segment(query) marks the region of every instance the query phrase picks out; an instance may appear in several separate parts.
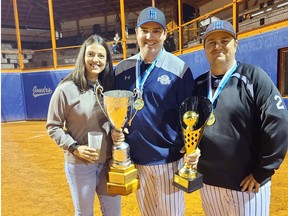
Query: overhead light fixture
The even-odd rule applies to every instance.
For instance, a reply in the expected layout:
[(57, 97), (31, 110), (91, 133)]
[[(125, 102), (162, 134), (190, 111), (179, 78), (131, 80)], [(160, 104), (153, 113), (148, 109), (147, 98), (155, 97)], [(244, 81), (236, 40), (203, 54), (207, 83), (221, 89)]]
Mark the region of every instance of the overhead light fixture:
[(277, 8), (287, 5), (288, 5), (288, 2), (287, 2), (277, 5)]
[(43, 32), (47, 32), (51, 30), (49, 29), (44, 29), (32, 28), (26, 27), (25, 30), (30, 31), (34, 31)]
[(256, 16), (264, 13), (264, 11), (260, 11), (258, 12), (253, 14), (250, 16), (255, 17)]

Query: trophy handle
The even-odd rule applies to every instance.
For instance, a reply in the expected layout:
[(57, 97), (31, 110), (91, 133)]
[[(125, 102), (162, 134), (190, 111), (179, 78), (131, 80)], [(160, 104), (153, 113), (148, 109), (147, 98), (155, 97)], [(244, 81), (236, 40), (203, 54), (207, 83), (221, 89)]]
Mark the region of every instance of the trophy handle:
[[(100, 85), (98, 85), (96, 89), (96, 99), (102, 111), (106, 117), (108, 119), (109, 119), (107, 114), (102, 106), (98, 96), (98, 90), (100, 94), (103, 95), (103, 87)], [(112, 126), (114, 129), (113, 125)]]
[[(140, 92), (141, 91), (137, 88), (136, 87), (133, 91), (134, 94), (133, 95), (134, 98), (136, 98)], [(132, 121), (137, 113), (138, 109), (137, 111), (137, 108), (135, 112), (128, 122), (128, 126), (131, 126), (132, 122)]]

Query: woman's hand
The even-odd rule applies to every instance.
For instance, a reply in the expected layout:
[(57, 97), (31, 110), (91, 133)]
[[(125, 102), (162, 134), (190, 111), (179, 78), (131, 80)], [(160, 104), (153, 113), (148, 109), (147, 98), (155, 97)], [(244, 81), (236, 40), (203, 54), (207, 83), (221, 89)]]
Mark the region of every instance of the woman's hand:
[(84, 159), (90, 162), (91, 163), (93, 163), (99, 159), (99, 156), (97, 152), (96, 154), (96, 149), (94, 148), (89, 147), (86, 145), (80, 145), (74, 152), (74, 154), (80, 158)]

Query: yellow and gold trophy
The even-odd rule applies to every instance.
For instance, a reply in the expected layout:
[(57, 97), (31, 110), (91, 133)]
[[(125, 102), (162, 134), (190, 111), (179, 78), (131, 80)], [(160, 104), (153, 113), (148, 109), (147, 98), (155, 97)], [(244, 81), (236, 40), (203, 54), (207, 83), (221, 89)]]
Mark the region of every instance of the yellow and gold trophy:
[[(110, 169), (108, 174), (107, 193), (111, 195), (127, 195), (137, 190), (139, 186), (138, 172), (134, 165), (131, 161), (130, 156), (130, 146), (125, 142), (123, 142), (119, 145), (113, 145), (112, 150), (112, 159), (110, 163)], [(97, 100), (102, 110), (108, 119), (113, 128), (119, 131), (121, 131), (131, 116), (131, 112), (133, 105), (134, 98), (133, 97), (133, 92), (124, 90), (113, 90), (102, 93), (103, 90), (101, 86), (98, 91), (103, 95), (103, 100), (104, 110), (97, 95), (96, 93)]]
[[(190, 154), (195, 152), (203, 133), (212, 110), (212, 104), (210, 100), (205, 97), (199, 96), (195, 96), (184, 100), (179, 109), (179, 114), (182, 131), (186, 150), (186, 154)], [(203, 187), (203, 175), (190, 165), (185, 162), (183, 166), (179, 171), (174, 174), (174, 180), (173, 185), (177, 187), (186, 192), (190, 193), (194, 191)]]

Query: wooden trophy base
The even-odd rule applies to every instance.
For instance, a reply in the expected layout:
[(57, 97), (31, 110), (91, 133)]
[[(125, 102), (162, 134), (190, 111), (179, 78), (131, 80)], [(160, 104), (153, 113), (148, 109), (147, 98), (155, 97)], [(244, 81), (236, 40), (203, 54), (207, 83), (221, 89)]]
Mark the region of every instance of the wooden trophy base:
[(201, 173), (197, 173), (197, 174), (196, 178), (189, 180), (191, 179), (182, 178), (184, 177), (179, 176), (178, 172), (174, 174), (174, 182), (172, 184), (182, 190), (188, 193), (191, 193), (203, 187), (203, 175)]
[(138, 172), (133, 163), (129, 167), (125, 168), (118, 168), (110, 167), (110, 172), (109, 170), (108, 174), (107, 193), (110, 195), (128, 195), (138, 189), (140, 185), (139, 183), (139, 179), (137, 177)]

